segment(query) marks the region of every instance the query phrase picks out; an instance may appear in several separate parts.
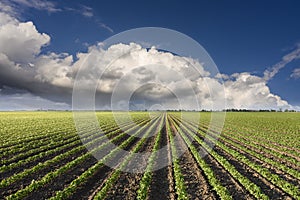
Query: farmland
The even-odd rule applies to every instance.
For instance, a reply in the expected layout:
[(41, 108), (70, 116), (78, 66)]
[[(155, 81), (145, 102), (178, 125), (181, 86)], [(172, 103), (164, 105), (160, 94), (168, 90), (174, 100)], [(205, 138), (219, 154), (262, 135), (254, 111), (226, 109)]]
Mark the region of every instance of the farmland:
[[(96, 112), (102, 132), (86, 129), (79, 137), (74, 124), (72, 112), (0, 112), (0, 199), (125, 199), (300, 199), (300, 113), (271, 113), (267, 112), (247, 113), (227, 113), (223, 130), (221, 135), (216, 134), (213, 127), (209, 129), (211, 113), (207, 112), (200, 113), (200, 123), (193, 112), (188, 113), (188, 120), (181, 118), (180, 112), (158, 112), (150, 115), (146, 112), (132, 112), (130, 119), (121, 112), (116, 114), (121, 118), (121, 124), (117, 124), (114, 120), (114, 115), (110, 112)], [(125, 167), (137, 161), (133, 159), (133, 154), (140, 152), (149, 152), (149, 158), (140, 162), (144, 162), (146, 167), (143, 173), (132, 173), (124, 171)], [(132, 153), (120, 159), (115, 169), (104, 164), (118, 155), (121, 148)], [(118, 148), (108, 150), (106, 143), (100, 141), (108, 137)], [(93, 156), (93, 152), (102, 152), (105, 156), (98, 160)], [(162, 160), (170, 164), (154, 171)], [(164, 154), (158, 150), (165, 146), (168, 152)], [(89, 146), (90, 152), (85, 148)]]

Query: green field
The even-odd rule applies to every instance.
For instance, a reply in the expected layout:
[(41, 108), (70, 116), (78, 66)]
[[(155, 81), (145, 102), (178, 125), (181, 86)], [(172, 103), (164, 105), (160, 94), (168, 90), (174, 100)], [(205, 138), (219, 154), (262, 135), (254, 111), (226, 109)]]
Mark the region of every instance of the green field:
[[(300, 113), (270, 112), (227, 112), (222, 134), (219, 136), (210, 125), (211, 113), (207, 112), (200, 112), (200, 123), (198, 119), (199, 113), (187, 113), (188, 118), (183, 119), (179, 112), (163, 112), (159, 113), (135, 112), (130, 113), (130, 118), (121, 112), (117, 113), (121, 123), (116, 123), (111, 112), (96, 112), (102, 132), (98, 132), (93, 129), (87, 129), (78, 135), (74, 124), (72, 112), (0, 112), (0, 155), (1, 159), (0, 170), (0, 199), (148, 199), (300, 199)], [(105, 165), (106, 160), (112, 159), (118, 155), (120, 147), (134, 153), (147, 151), (151, 153), (149, 159), (141, 161), (146, 163), (145, 173), (130, 173), (123, 170), (126, 165), (135, 162), (131, 154), (122, 158), (115, 170)], [(106, 142), (95, 146), (104, 138), (109, 138), (118, 148), (108, 151)], [(95, 159), (92, 153), (86, 149), (85, 144), (94, 152), (101, 151), (106, 152), (105, 157), (99, 160)], [(153, 171), (161, 159), (166, 159), (170, 164), (158, 170)], [(166, 145), (168, 151), (167, 155), (160, 155), (159, 150)], [(186, 146), (189, 148), (179, 157), (181, 146)], [(206, 156), (201, 156), (201, 152), (208, 152)], [(145, 137), (154, 132), (153, 136)]]

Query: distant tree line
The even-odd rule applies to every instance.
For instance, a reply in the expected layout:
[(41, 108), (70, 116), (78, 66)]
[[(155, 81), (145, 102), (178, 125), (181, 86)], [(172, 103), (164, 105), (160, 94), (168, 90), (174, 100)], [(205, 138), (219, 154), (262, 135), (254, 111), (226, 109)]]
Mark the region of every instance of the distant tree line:
[(277, 110), (273, 109), (261, 109), (257, 110), (253, 109), (236, 109), (232, 108), (230, 109), (226, 109), (222, 111), (231, 112), (297, 112), (296, 110), (290, 109), (291, 110), (287, 109), (283, 110), (281, 109)]
[[(253, 109), (238, 109), (233, 108), (229, 109), (225, 109), (221, 111), (224, 112), (298, 112), (298, 111), (291, 109), (284, 109), (286, 110), (281, 109), (277, 110), (273, 109), (261, 109), (257, 110)], [(158, 110), (153, 110), (144, 109), (140, 110), (128, 110), (131, 111), (137, 112), (150, 111), (158, 111), (177, 112), (214, 112), (212, 111), (219, 112), (222, 110), (208, 110), (204, 109), (200, 110), (192, 110), (176, 109)], [(68, 109), (64, 110), (48, 109), (38, 109), (34, 111), (73, 111)], [(94, 110), (97, 112), (111, 112), (111, 110)], [(80, 111), (89, 111), (87, 110), (77, 110)], [(122, 110), (114, 110), (117, 111), (124, 111)]]
[[(276, 110), (274, 109), (238, 109), (232, 108), (230, 109), (225, 109), (221, 111), (226, 112), (297, 112), (296, 110), (290, 109), (281, 110), (283, 109)], [(173, 109), (169, 109), (171, 110), (167, 110), (165, 111), (182, 112), (180, 111), (189, 112), (196, 112), (194, 111), (200, 112), (198, 111), (203, 112), (213, 112), (213, 110), (208, 110), (204, 109), (200, 110), (189, 110)], [(147, 111), (146, 109), (145, 111)]]

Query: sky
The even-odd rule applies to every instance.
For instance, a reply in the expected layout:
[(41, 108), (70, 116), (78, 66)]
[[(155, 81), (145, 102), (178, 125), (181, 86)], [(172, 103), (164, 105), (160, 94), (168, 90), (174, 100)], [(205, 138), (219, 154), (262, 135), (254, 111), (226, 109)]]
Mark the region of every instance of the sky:
[[(80, 85), (88, 87), (91, 81), (94, 85), (102, 72), (106, 75), (96, 89), (97, 109), (110, 109), (112, 95), (115, 87), (123, 75), (128, 82), (121, 84), (121, 91), (129, 93), (134, 88), (138, 88), (130, 100), (130, 104), (137, 102), (133, 107), (138, 107), (142, 99), (147, 101), (148, 106), (162, 103), (165, 108), (178, 108), (178, 102), (175, 97), (177, 93), (187, 105), (181, 105), (187, 109), (195, 109), (191, 104), (194, 94), (204, 109), (211, 109), (212, 100), (217, 105), (213, 108), (219, 109), (225, 98), (227, 108), (266, 109), (294, 109), (299, 110), (300, 106), (300, 30), (300, 2), (295, 0), (281, 1), (166, 1), (124, 1), (68, 0), (64, 1), (36, 0), (0, 0), (0, 110), (57, 109), (70, 109), (72, 105), (72, 93), (76, 74), (83, 62), (89, 79), (81, 79)], [(139, 44), (115, 44), (112, 48), (105, 49), (101, 46), (103, 41), (121, 32), (139, 27), (160, 27), (175, 30), (189, 36), (203, 46), (215, 63), (220, 73), (216, 76), (211, 76), (199, 60), (173, 54), (155, 49), (150, 50)], [(151, 65), (157, 63), (174, 67), (175, 73), (185, 75), (186, 80), (182, 81), (168, 75), (172, 72)], [(194, 63), (201, 72), (200, 76), (195, 78), (186, 70), (181, 67), (189, 63)], [(103, 69), (116, 56), (135, 51), (113, 64), (108, 72)], [(166, 88), (152, 82), (163, 76)], [(125, 97), (119, 94), (117, 106), (121, 110)], [(97, 70), (92, 65), (97, 60)], [(186, 92), (192, 88), (194, 93)], [(223, 77), (223, 82), (218, 81)]]

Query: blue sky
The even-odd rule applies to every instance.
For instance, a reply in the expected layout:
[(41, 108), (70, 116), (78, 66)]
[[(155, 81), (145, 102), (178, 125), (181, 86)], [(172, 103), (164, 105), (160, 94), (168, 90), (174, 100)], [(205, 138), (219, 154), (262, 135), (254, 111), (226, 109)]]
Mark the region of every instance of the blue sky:
[[(176, 30), (189, 36), (201, 44), (207, 51), (215, 62), (222, 74), (229, 75), (246, 72), (262, 78), (266, 69), (270, 69), (282, 60), (282, 57), (292, 52), (300, 46), (300, 14), (299, 10), (300, 2), (295, 0), (283, 1), (175, 1), (99, 1), (92, 0), (38, 1), (49, 4), (36, 5), (30, 0), (20, 0), (8, 1), (4, 0), (0, 5), (3, 11), (22, 22), (32, 21), (39, 33), (45, 33), (51, 37), (50, 43), (46, 46), (41, 48), (40, 54), (59, 53), (65, 52), (76, 57), (77, 52), (88, 52), (88, 47), (96, 44), (118, 33), (129, 29), (141, 27), (162, 27)], [(266, 83), (272, 94), (279, 96), (293, 106), (300, 106), (300, 82), (299, 73), (292, 75), (300, 66), (298, 58), (287, 63), (272, 77)], [(1, 83), (5, 86), (15, 89), (16, 87)], [(4, 6), (11, 7), (10, 11), (4, 9)]]

